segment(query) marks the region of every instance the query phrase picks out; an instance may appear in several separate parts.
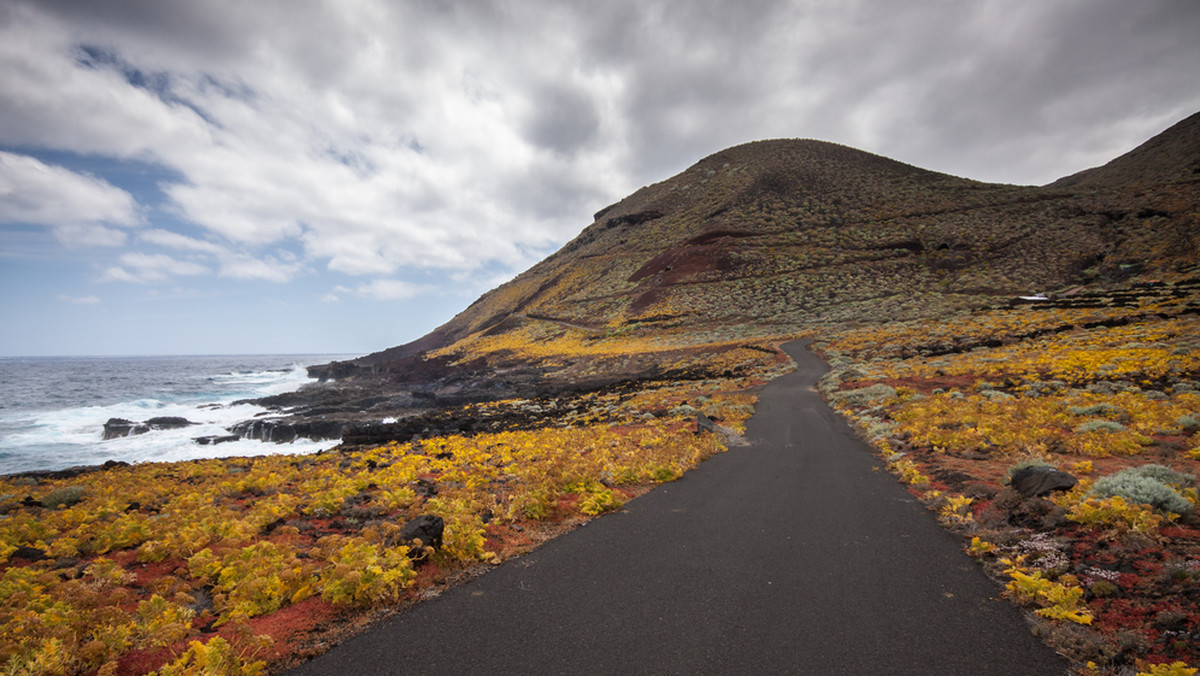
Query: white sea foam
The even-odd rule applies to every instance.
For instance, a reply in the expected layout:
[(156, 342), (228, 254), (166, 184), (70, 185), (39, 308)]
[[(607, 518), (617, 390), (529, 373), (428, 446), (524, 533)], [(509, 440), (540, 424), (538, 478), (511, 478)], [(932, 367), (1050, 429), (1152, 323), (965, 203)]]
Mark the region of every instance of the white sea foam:
[[(296, 363), (287, 368), (233, 369), (217, 373), (187, 372), (188, 363), (168, 365), (158, 383), (145, 376), (145, 391), (154, 394), (97, 405), (83, 405), (64, 408), (24, 408), (10, 401), (0, 401), (0, 474), (98, 464), (111, 460), (134, 463), (189, 460), (201, 458), (314, 452), (336, 446), (337, 440), (315, 441), (300, 439), (286, 445), (244, 439), (202, 446), (195, 438), (229, 436), (228, 427), (266, 412), (261, 406), (234, 402), (293, 391), (310, 381), (304, 367)], [(151, 417), (181, 416), (196, 425), (102, 441), (104, 422), (116, 417), (142, 423)], [(71, 363), (77, 380), (87, 377), (87, 369)]]

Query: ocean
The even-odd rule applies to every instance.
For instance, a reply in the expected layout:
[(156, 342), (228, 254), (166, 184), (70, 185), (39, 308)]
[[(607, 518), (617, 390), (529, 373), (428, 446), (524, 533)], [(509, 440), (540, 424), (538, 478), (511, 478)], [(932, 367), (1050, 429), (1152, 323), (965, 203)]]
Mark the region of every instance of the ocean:
[[(111, 460), (133, 463), (281, 453), (308, 453), (333, 447), (338, 442), (299, 440), (286, 445), (242, 439), (210, 446), (196, 443), (195, 437), (227, 435), (226, 427), (265, 411), (262, 407), (232, 402), (291, 391), (310, 381), (304, 367), (345, 358), (349, 355), (284, 356), (223, 356), (34, 358), (0, 357), (0, 474), (61, 469), (83, 465), (96, 465)], [(198, 424), (180, 429), (160, 430), (103, 441), (103, 426), (111, 417), (138, 421), (176, 415)]]

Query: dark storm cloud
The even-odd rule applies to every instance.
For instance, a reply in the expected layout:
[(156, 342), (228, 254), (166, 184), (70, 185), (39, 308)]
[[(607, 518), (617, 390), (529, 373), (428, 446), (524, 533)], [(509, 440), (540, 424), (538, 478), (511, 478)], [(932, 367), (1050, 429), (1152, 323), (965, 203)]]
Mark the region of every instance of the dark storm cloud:
[(575, 87), (551, 83), (535, 89), (532, 102), (534, 112), (527, 128), (527, 138), (537, 146), (550, 149), (558, 153), (567, 154), (575, 152), (596, 138), (600, 120), (595, 101), (585, 92)]
[(788, 41), (789, 25), (796, 13), (796, 3), (767, 0), (740, 2), (605, 3), (597, 13), (581, 14), (579, 33), (581, 60), (593, 68), (618, 74), (620, 86), (616, 104), (628, 130), (627, 143), (637, 151), (631, 156), (629, 169), (643, 182), (662, 179), (664, 173), (676, 171), (718, 148), (714, 144), (741, 139), (771, 106), (763, 105), (777, 90), (780, 72), (785, 72), (790, 55), (780, 47)]
[[(170, 45), (170, 52), (184, 52), (207, 60), (214, 65), (236, 61), (252, 48), (260, 23), (243, 16), (237, 23), (228, 21), (221, 3), (190, 2), (166, 3), (153, 0), (39, 0), (36, 4), (40, 11), (57, 16), (64, 24), (102, 40), (127, 46), (151, 44)], [(302, 2), (296, 2), (294, 11), (301, 11)], [(258, 15), (260, 21), (269, 18), (265, 13)]]
[[(1107, 161), (1200, 107), (1200, 4), (1190, 0), (1012, 0), (950, 1), (650, 0), (572, 4), (533, 0), (476, 2), (273, 2), (116, 0), (10, 0), (0, 11), (0, 147), (137, 158), (170, 171), (162, 187), (174, 212), (237, 255), (251, 256), (257, 247), (302, 247), (305, 265), (376, 277), (409, 268), (461, 271), (522, 266), (574, 235), (597, 209), (729, 145), (769, 137), (812, 137), (843, 143), (929, 168), (985, 180), (1040, 183)], [(286, 278), (304, 265), (262, 255), (263, 277)]]
[[(1052, 4), (1031, 13), (1018, 29), (978, 44), (976, 61), (967, 69), (947, 72), (927, 94), (910, 101), (901, 119), (922, 128), (908, 143), (894, 144), (898, 152), (914, 152), (921, 143), (941, 148), (936, 159), (949, 169), (985, 178), (1020, 179), (1022, 171), (1004, 171), (1004, 165), (1016, 167), (1040, 157), (1047, 161), (1095, 143), (1094, 136), (1111, 138), (1095, 149), (1104, 152), (1096, 160), (1124, 151), (1183, 116), (1196, 105), (1196, 97), (1186, 94), (1200, 84), (1192, 66), (1200, 66), (1200, 52), (1189, 38), (1200, 35), (1200, 12), (1181, 12), (1181, 3), (1088, 2), (1067, 8)], [(1056, 169), (1031, 167), (1030, 182), (1045, 182), (1079, 167), (1061, 165)], [(1151, 117), (1134, 136), (1113, 139), (1123, 120)], [(955, 148), (959, 157), (949, 155)]]

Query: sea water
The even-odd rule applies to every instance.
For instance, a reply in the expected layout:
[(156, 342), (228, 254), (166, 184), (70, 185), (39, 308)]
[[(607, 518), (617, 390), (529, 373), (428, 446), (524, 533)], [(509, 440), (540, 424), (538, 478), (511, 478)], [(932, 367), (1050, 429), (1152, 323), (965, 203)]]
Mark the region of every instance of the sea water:
[[(300, 439), (292, 443), (280, 444), (243, 439), (214, 445), (196, 444), (196, 437), (228, 435), (227, 427), (265, 412), (266, 408), (236, 401), (292, 391), (309, 382), (305, 366), (346, 358), (346, 354), (301, 356), (235, 356), (30, 358), (0, 357), (0, 474), (101, 464), (109, 460), (135, 463), (283, 453), (308, 453), (336, 446), (337, 440), (315, 441)], [(104, 422), (116, 417), (138, 422), (162, 416), (181, 416), (197, 425), (107, 440), (102, 439)]]

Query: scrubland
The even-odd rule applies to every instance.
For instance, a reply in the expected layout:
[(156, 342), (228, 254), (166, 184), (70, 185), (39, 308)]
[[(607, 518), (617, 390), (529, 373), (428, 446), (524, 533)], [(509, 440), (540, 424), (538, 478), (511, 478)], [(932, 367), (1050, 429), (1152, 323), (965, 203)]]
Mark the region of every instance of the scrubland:
[[(1047, 302), (975, 312), (953, 320), (900, 323), (847, 329), (817, 344), (833, 367), (820, 386), (832, 405), (849, 417), (899, 478), (934, 511), (943, 525), (963, 535), (965, 548), (1005, 585), (1006, 596), (1034, 612), (1037, 633), (1076, 664), (1080, 674), (1190, 674), (1200, 659), (1200, 524), (1196, 479), (1200, 464), (1200, 322), (1194, 288), (1183, 277), (1168, 287), (1194, 289), (1187, 293), (1161, 293), (1161, 282), (1094, 303)], [(1013, 471), (1040, 464), (1070, 473), (1079, 482), (1070, 490), (1026, 498), (1007, 484)]]
[[(1042, 187), (991, 185), (935, 173), (835, 144), (792, 140), (757, 142), (724, 150), (595, 214), (593, 223), (555, 254), (485, 295), (421, 340), (325, 369), (333, 384), (293, 417), (321, 417), (344, 387), (353, 419), (396, 419), (418, 400), (441, 421), (474, 420), (473, 434), (410, 433), (380, 425), (372, 439), (404, 434), (396, 443), (346, 446), (321, 454), (116, 467), (66, 478), (0, 478), (0, 666), (13, 674), (254, 674), (323, 651), (339, 634), (419, 601), (624, 502), (723, 450), (752, 412), (758, 386), (790, 367), (775, 345), (806, 335), (833, 368), (820, 387), (908, 487), (1035, 619), (1038, 633), (1086, 674), (1193, 674), (1200, 663), (1200, 529), (1195, 478), (1200, 466), (1200, 244), (1193, 116), (1107, 166)], [(1026, 498), (1008, 484), (1014, 470), (1050, 465), (1077, 479), (1071, 490)], [(414, 542), (404, 528), (422, 517), (442, 519), (441, 543)], [(1058, 289), (1059, 299), (1005, 308), (1009, 297)], [(719, 419), (724, 434), (695, 434), (699, 413)], [(376, 411), (375, 399), (395, 400), (398, 411)]]
[[(314, 455), (284, 455), (114, 467), (64, 479), (10, 477), (0, 481), (0, 662), (7, 673), (38, 674), (256, 674), (323, 652), (337, 636), (412, 603), (436, 597), (442, 590), (603, 513), (613, 511), (658, 483), (670, 481), (726, 446), (722, 434), (697, 434), (695, 416), (701, 411), (723, 422), (731, 436), (751, 414), (755, 387), (788, 364), (770, 350), (728, 347), (729, 361), (758, 374), (734, 378), (642, 382), (637, 389), (585, 393), (556, 424), (471, 435), (440, 436), (362, 449), (341, 449)], [(405, 540), (402, 528), (422, 515), (440, 517), (444, 530), (438, 543)], [(542, 358), (579, 351), (574, 334), (537, 344)], [(462, 407), (462, 416), (485, 416), (487, 408), (537, 406), (531, 402), (502, 401)], [(618, 359), (631, 348), (591, 350), (599, 358)], [(676, 350), (680, 369), (692, 361)]]

